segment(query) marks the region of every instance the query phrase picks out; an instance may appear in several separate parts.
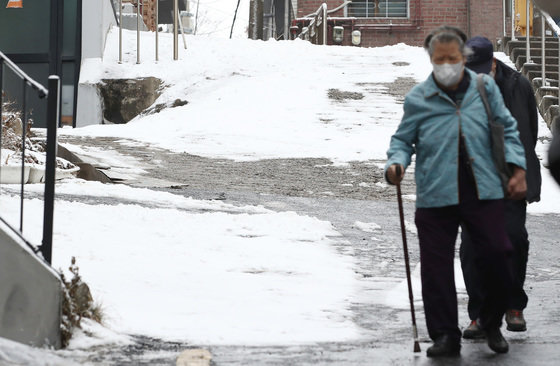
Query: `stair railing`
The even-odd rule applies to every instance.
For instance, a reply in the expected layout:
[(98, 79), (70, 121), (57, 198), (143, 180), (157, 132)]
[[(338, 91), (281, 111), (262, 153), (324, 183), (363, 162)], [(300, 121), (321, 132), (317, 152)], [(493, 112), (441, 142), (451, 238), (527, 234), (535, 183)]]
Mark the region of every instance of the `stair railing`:
[[(523, 67), (528, 76), (532, 70), (540, 70), (540, 78), (534, 78), (531, 82), (537, 90), (536, 93), (540, 100), (539, 105), (539, 110), (549, 126), (552, 128), (551, 124), (554, 117), (560, 110), (560, 27), (554, 20), (551, 15), (537, 4), (531, 4), (535, 1), (526, 1), (526, 28), (527, 26), (525, 52), (526, 58)], [(552, 79), (546, 77), (546, 36), (547, 28), (555, 34), (559, 44), (558, 51), (558, 73), (557, 77), (558, 87), (552, 87), (551, 84)], [(541, 58), (540, 67), (536, 66), (535, 62), (531, 59), (531, 36), (530, 32), (531, 10), (531, 6), (536, 15), (541, 18), (541, 29), (540, 27), (541, 41), (540, 47)], [(515, 0), (510, 0), (512, 11), (511, 41), (516, 41), (515, 30), (515, 23), (519, 16), (515, 12)], [(506, 6), (506, 2), (504, 2), (504, 10)], [(504, 15), (504, 26), (506, 19)]]
[[(53, 215), (54, 209), (57, 137), (57, 131), (60, 115), (60, 76), (52, 75), (48, 77), (48, 89), (30, 77), (4, 54), (0, 51), (0, 130), (4, 128), (3, 92), (2, 88), (5, 68), (9, 69), (21, 83), (22, 87), (21, 124), (22, 128), (21, 143), (21, 174), (19, 179), (20, 189), (20, 198), (19, 227), (14, 227), (0, 215), (0, 221), (11, 230), (27, 244), (34, 253), (41, 252), (46, 261), (51, 265), (52, 255)], [(39, 98), (47, 98), (47, 129), (45, 178), (42, 244), (38, 248), (31, 244), (23, 235), (24, 211), (24, 185), (27, 179), (25, 175), (26, 169), (30, 167), (26, 165), (26, 133), (29, 126), (29, 112), (27, 106), (28, 90), (36, 93)], [(2, 146), (2, 135), (0, 131), (0, 148)], [(0, 164), (0, 173), (2, 168)]]
[[(537, 8), (541, 15), (542, 19), (542, 43), (541, 48), (542, 46), (542, 68), (543, 86), (546, 79), (545, 76), (545, 35), (546, 37), (545, 30), (545, 22), (557, 36), (559, 41), (559, 63), (558, 67), (559, 85), (560, 89), (560, 28), (548, 13), (542, 10)], [(560, 103), (560, 92), (559, 94), (559, 105)]]
[(317, 44), (327, 45), (327, 15), (328, 17), (327, 4), (323, 2), (320, 7), (313, 13), (307, 17), (312, 18), (308, 26), (304, 28), (298, 37), (302, 39), (309, 39), (312, 43)]

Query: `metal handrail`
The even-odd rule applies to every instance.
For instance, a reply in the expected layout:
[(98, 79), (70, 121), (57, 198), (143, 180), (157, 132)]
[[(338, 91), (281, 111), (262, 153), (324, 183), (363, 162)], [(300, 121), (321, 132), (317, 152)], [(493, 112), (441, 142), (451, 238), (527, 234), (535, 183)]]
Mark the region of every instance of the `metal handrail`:
[[(549, 80), (546, 76), (546, 31), (547, 27), (560, 37), (560, 27), (552, 18), (550, 14), (532, 1), (527, 0), (526, 5), (527, 5), (526, 12), (526, 61), (524, 65), (534, 65), (531, 55), (530, 12), (532, 3), (534, 13), (540, 15), (541, 21), (541, 27), (540, 31), (541, 35), (541, 42), (540, 46), (541, 50), (541, 63), (540, 67), (541, 75), (540, 85), (538, 93), (542, 95), (550, 93), (550, 85)], [(517, 16), (515, 13), (515, 0), (510, 0), (512, 9), (511, 18), (512, 23), (511, 30), (511, 40), (516, 41), (515, 28), (515, 23)], [(557, 105), (560, 105), (560, 38), (558, 38), (559, 46), (558, 57), (559, 61), (558, 70), (558, 87), (553, 89), (558, 90)], [(546, 111), (540, 110), (544, 117), (548, 119), (546, 115)], [(504, 13), (504, 26), (505, 28), (506, 18)], [(504, 1), (504, 9), (506, 5), (506, 1)]]
[[(179, 15), (179, 9), (178, 0), (173, 0), (173, 59), (178, 61), (178, 29), (180, 29), (183, 41), (184, 49), (187, 49), (187, 45), (181, 19)], [(141, 35), (140, 28), (140, 20), (142, 16), (140, 12), (140, 6), (144, 6), (144, 0), (129, 0), (130, 3), (136, 6), (136, 18), (137, 16), (136, 29), (137, 52), (136, 64), (140, 64), (140, 51), (141, 47), (140, 36)], [(159, 62), (159, 1), (155, 1), (155, 15), (156, 19), (155, 36), (155, 61)], [(122, 56), (122, 49), (123, 45), (122, 38), (122, 26), (123, 0), (119, 0), (119, 20), (117, 21), (119, 29), (119, 53), (118, 63), (121, 64), (123, 59)]]
[[(351, 0), (347, 0), (349, 1), (346, 1), (342, 4), (337, 7), (327, 11), (328, 14), (331, 14), (347, 6), (353, 2)], [(316, 10), (315, 12), (314, 12), (303, 17), (304, 18), (310, 18), (315, 16), (317, 12)]]
[[(9, 224), (4, 218), (0, 217), (0, 221), (2, 222), (28, 245), (31, 250), (35, 253), (41, 252), (45, 260), (50, 264), (52, 260), (52, 240), (56, 160), (56, 149), (57, 145), (56, 138), (60, 108), (60, 77), (55, 75), (49, 76), (48, 90), (29, 76), (7, 57), (4, 53), (0, 52), (0, 89), (3, 84), (4, 64), (22, 81), (23, 88), (22, 139), (21, 187), (19, 229)], [(47, 98), (47, 145), (45, 175), (43, 230), (42, 244), (38, 247), (33, 246), (23, 235), (24, 186), (25, 182), (24, 176), (25, 164), (25, 140), (28, 123), (27, 108), (27, 95), (26, 91), (28, 86), (35, 90), (39, 98)], [(0, 90), (0, 131), (2, 126), (3, 104), (2, 90)], [(0, 132), (0, 148), (2, 143)]]
[[(312, 18), (308, 26), (304, 28), (297, 38), (305, 39), (310, 33), (312, 37), (316, 37), (315, 36), (317, 29), (321, 29), (321, 32), (319, 32), (322, 37), (321, 43), (318, 42), (318, 38), (315, 42), (311, 41), (317, 44), (327, 45), (327, 25), (328, 11), (326, 3), (322, 3), (320, 7), (316, 11), (305, 18)], [(321, 28), (318, 27), (321, 26)]]
[(546, 22), (549, 27), (554, 31), (559, 38), (559, 52), (558, 59), (559, 57), (558, 74), (558, 91), (559, 89), (558, 98), (558, 103), (560, 106), (560, 28), (548, 13), (535, 5), (536, 9), (541, 13), (542, 21), (542, 45), (541, 43), (542, 51), (542, 62), (541, 60), (542, 68), (542, 85), (545, 86), (547, 82), (546, 83), (545, 62), (546, 58), (545, 47), (545, 27), (544, 23)]

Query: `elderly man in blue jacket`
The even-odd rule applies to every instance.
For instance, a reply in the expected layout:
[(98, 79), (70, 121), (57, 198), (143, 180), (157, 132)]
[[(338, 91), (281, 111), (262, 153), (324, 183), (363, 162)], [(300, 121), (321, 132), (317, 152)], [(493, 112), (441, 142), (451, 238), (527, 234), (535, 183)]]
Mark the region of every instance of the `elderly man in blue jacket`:
[[(429, 334), (434, 343), (427, 351), (428, 357), (455, 356), (460, 354), (461, 331), (458, 326), (457, 301), (453, 266), (456, 240), (460, 223), (468, 227), (475, 251), (483, 258), (479, 273), (483, 279), (485, 297), (480, 314), (481, 326), (487, 337), (488, 346), (497, 353), (508, 352), (509, 347), (500, 330), (503, 316), (507, 306), (507, 297), (511, 283), (511, 267), (507, 256), (511, 253), (511, 245), (506, 234), (504, 216), (504, 192), (498, 172), (493, 161), (487, 114), (476, 85), (477, 74), (465, 68), (467, 52), (465, 47), (466, 35), (456, 28), (443, 26), (437, 29), (426, 38), (425, 46), (433, 66), (433, 72), (425, 81), (416, 86), (406, 95), (402, 120), (391, 140), (386, 167), (386, 177), (389, 182), (395, 184), (402, 180), (404, 170), (411, 162), (412, 154), (416, 155), (415, 179), (417, 192), (415, 221), (418, 231), (420, 250), (422, 292), (426, 321)], [(495, 121), (504, 126), (505, 160), (515, 168), (505, 193), (512, 198), (523, 198), (526, 193), (525, 171), (526, 161), (523, 147), (519, 138), (516, 121), (505, 106), (498, 87), (492, 78), (484, 75), (484, 83)]]

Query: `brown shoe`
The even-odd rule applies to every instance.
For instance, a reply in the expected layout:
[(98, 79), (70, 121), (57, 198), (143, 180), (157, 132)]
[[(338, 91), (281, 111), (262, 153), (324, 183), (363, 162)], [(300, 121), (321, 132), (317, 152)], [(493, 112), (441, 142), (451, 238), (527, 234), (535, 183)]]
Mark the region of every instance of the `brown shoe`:
[(507, 330), (517, 332), (526, 331), (526, 322), (523, 315), (523, 312), (519, 310), (507, 310), (505, 318), (507, 325)]
[(463, 331), (463, 338), (468, 339), (480, 339), (485, 338), (485, 334), (479, 324), (476, 320), (472, 320), (468, 327)]

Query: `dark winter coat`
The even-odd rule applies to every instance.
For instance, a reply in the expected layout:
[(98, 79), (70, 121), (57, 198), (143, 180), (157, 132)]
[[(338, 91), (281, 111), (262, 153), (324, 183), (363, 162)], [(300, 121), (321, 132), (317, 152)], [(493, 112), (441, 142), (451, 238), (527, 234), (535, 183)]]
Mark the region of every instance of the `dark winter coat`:
[(557, 127), (556, 128), (554, 136), (549, 148), (548, 155), (549, 168), (552, 175), (560, 186), (560, 130), (557, 129), (560, 128), (560, 118), (557, 116), (553, 125)]
[(535, 151), (535, 147), (538, 136), (538, 121), (536, 101), (534, 95), (533, 89), (528, 79), (515, 70), (509, 67), (497, 59), (495, 80), (499, 87), (504, 99), (505, 104), (515, 119), (516, 119), (521, 141), (524, 146), (527, 166), (526, 174), (527, 186), (527, 193), (526, 200), (529, 202), (535, 202), (540, 200), (541, 186), (541, 181), (540, 162)]

